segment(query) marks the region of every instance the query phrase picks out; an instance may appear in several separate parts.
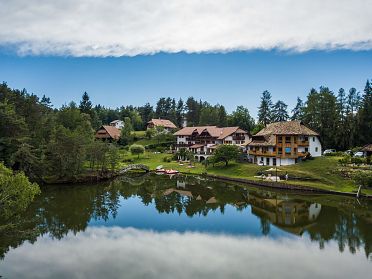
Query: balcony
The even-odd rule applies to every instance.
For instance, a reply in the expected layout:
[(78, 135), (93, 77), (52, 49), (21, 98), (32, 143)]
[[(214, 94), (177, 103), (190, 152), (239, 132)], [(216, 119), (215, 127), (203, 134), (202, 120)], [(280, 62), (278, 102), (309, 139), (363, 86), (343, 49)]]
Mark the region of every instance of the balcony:
[(275, 156), (277, 155), (276, 152), (266, 151), (262, 151), (250, 150), (249, 153), (249, 155), (262, 156)]
[(297, 145), (300, 146), (309, 146), (309, 141), (298, 141)]

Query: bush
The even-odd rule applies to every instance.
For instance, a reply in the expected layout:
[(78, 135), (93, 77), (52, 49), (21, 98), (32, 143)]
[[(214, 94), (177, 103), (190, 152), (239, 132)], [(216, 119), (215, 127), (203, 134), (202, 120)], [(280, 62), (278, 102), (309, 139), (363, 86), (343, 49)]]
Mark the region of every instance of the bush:
[(350, 163), (351, 161), (351, 156), (347, 155), (348, 156), (344, 156), (341, 160), (340, 158), (339, 161), (340, 164), (345, 166), (346, 165)]
[(131, 145), (129, 149), (133, 156), (134, 155), (138, 155), (138, 159), (139, 157), (139, 155), (144, 153), (145, 152), (145, 148), (141, 145), (134, 144), (132, 145)]
[(364, 164), (366, 163), (366, 159), (364, 158), (356, 157), (352, 157), (351, 159), (351, 163), (358, 165)]
[(163, 158), (163, 162), (168, 162), (169, 164), (172, 160), (172, 156), (167, 156)]
[(354, 180), (357, 185), (357, 186), (368, 187), (372, 187), (372, 172), (366, 171), (358, 171), (354, 176)]

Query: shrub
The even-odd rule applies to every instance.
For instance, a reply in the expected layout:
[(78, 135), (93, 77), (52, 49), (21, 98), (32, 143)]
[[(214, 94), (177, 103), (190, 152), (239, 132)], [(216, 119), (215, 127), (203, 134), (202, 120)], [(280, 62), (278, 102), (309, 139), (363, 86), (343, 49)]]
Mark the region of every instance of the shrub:
[(357, 186), (368, 187), (372, 187), (372, 172), (366, 171), (358, 171), (354, 176), (354, 180), (357, 185)]
[(141, 145), (134, 144), (132, 145), (131, 145), (129, 149), (133, 156), (134, 155), (138, 155), (138, 159), (139, 157), (139, 155), (144, 153), (145, 152), (145, 148)]
[(168, 162), (168, 163), (172, 161), (172, 156), (167, 156), (163, 158), (163, 162)]
[(339, 163), (342, 165), (346, 165), (350, 163), (351, 161), (351, 156), (347, 155), (348, 156), (345, 156), (341, 159), (339, 159)]
[(351, 159), (351, 163), (358, 165), (360, 165), (366, 163), (366, 159), (364, 158), (356, 157), (352, 157)]

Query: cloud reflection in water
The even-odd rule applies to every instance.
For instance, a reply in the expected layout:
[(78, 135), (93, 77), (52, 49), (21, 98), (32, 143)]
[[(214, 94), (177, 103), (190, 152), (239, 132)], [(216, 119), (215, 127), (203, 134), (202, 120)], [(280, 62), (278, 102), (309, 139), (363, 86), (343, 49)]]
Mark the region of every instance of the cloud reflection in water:
[(10, 251), (4, 261), (0, 263), (1, 275), (7, 278), (127, 278), (297, 278), (364, 278), (372, 269), (372, 265), (367, 261), (361, 252), (354, 255), (347, 252), (339, 254), (337, 243), (333, 242), (324, 250), (319, 250), (318, 244), (299, 238), (290, 238), (272, 239), (264, 237), (237, 236), (191, 232), (182, 233), (176, 232), (158, 232), (128, 228), (112, 227), (90, 227), (84, 232), (80, 232), (75, 235), (71, 233), (61, 240), (54, 240), (46, 236), (40, 238), (34, 244), (26, 243), (20, 247)]

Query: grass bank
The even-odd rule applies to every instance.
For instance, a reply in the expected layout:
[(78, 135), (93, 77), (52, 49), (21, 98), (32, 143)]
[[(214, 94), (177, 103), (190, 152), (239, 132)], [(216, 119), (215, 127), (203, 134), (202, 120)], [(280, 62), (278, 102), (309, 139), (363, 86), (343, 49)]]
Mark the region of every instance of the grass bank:
[[(290, 179), (284, 183), (295, 185), (305, 186), (313, 188), (327, 190), (350, 193), (356, 192), (357, 188), (354, 182), (350, 179), (344, 178), (339, 171), (340, 167), (338, 161), (340, 157), (320, 157), (312, 160), (289, 166), (282, 166), (278, 167), (280, 175), (288, 172)], [(171, 157), (171, 154), (157, 154), (148, 152), (138, 158), (128, 153), (122, 155), (124, 158), (133, 160), (133, 163), (141, 163), (149, 166), (153, 171), (157, 166), (162, 165), (166, 168), (172, 168), (184, 173), (197, 174), (208, 174), (227, 177), (259, 181), (261, 179), (255, 177), (259, 173), (272, 167), (259, 166), (255, 164), (232, 162), (227, 166), (222, 165), (210, 166), (206, 167), (199, 163), (195, 163), (193, 168), (189, 168), (187, 164), (182, 166), (175, 161), (169, 162), (164, 162), (164, 157)], [(371, 195), (372, 190), (363, 190), (363, 193)], [(123, 166), (129, 163), (121, 163)]]

